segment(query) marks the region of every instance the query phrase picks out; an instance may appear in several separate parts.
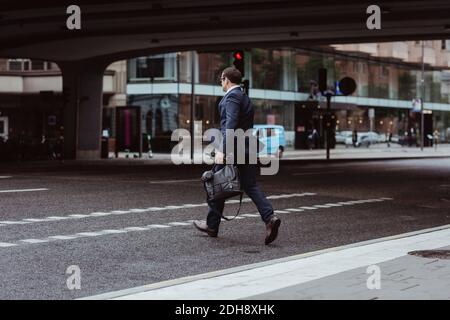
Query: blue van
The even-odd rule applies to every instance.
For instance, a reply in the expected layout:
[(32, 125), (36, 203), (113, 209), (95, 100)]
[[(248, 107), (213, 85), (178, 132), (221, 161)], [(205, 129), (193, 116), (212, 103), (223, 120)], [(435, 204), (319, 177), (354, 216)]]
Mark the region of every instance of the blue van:
[(253, 133), (264, 145), (263, 149), (257, 155), (273, 155), (277, 157), (281, 158), (284, 151), (285, 145), (285, 131), (283, 126), (279, 125), (267, 125), (269, 124), (262, 125), (258, 124), (253, 126), (254, 131)]

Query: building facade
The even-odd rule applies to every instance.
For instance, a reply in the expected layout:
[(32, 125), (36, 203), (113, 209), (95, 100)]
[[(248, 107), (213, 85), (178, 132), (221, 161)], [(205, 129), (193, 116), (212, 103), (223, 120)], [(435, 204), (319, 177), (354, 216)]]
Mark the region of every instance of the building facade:
[[(298, 144), (299, 133), (306, 135), (315, 128), (323, 135), (323, 113), (326, 101), (313, 88), (318, 79), (318, 68), (327, 68), (327, 85), (337, 93), (332, 99), (333, 125), (336, 132), (356, 130), (360, 132), (374, 131), (384, 135), (392, 134), (400, 138), (413, 130), (420, 138), (420, 106), (423, 98), (428, 130), (438, 131), (440, 142), (450, 142), (450, 40), (438, 41), (414, 41), (385, 43), (336, 45), (302, 48), (258, 48), (244, 49), (245, 79), (249, 81), (250, 96), (255, 106), (255, 124), (275, 124), (285, 126), (287, 148), (304, 147)], [(121, 140), (121, 148), (127, 148), (133, 140), (151, 136), (153, 151), (171, 151), (170, 135), (177, 128), (190, 129), (192, 119), (197, 124), (194, 128), (197, 134), (219, 125), (218, 103), (223, 95), (219, 79), (222, 70), (233, 63), (232, 52), (176, 52), (164, 54), (140, 57), (112, 63), (105, 72), (103, 87), (103, 133), (110, 138), (108, 151), (116, 151), (116, 139)], [(21, 144), (27, 150), (41, 149), (43, 140), (56, 142), (63, 134), (62, 73), (55, 63), (22, 59), (0, 59), (0, 143)], [(356, 91), (350, 96), (340, 95), (339, 80), (346, 76), (355, 79), (357, 86)], [(144, 147), (136, 147), (140, 151), (146, 151)]]
[[(311, 96), (312, 81), (317, 81), (319, 67), (328, 70), (328, 85), (337, 92), (332, 99), (332, 109), (336, 120), (334, 124), (336, 131), (373, 131), (386, 135), (390, 133), (399, 137), (412, 130), (420, 137), (420, 101), (424, 92), (424, 111), (432, 120), (433, 131), (438, 130), (441, 143), (450, 140), (450, 62), (449, 41), (424, 41), (424, 70), (422, 74), (422, 42), (407, 42), (324, 46), (312, 48), (280, 48), (264, 49), (256, 48), (245, 50), (245, 78), (250, 82), (250, 96), (256, 108), (255, 124), (279, 124), (285, 127), (288, 147), (295, 147), (295, 133), (299, 130), (311, 130), (322, 116), (320, 112), (310, 112), (307, 128), (299, 127), (296, 118), (296, 109), (303, 107), (313, 100), (318, 100), (317, 109), (325, 109), (324, 99), (319, 96)], [(128, 60), (127, 105), (141, 107), (142, 119), (142, 132), (150, 134), (156, 139), (166, 139), (175, 128), (190, 128), (192, 79), (195, 84), (194, 121), (201, 121), (203, 130), (218, 126), (217, 103), (223, 95), (218, 79), (223, 68), (232, 65), (232, 52), (182, 52), (132, 59)], [(351, 77), (357, 82), (357, 90), (350, 96), (339, 95), (338, 81), (346, 76)], [(422, 88), (422, 75), (424, 79)]]

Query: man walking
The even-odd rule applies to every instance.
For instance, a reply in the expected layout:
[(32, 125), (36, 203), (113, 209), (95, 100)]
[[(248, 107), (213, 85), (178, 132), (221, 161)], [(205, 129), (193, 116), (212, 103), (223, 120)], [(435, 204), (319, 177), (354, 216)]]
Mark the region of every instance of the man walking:
[[(254, 108), (248, 96), (243, 93), (239, 85), (243, 79), (240, 71), (233, 67), (229, 67), (223, 70), (221, 77), (221, 84), (225, 95), (219, 103), (220, 123), (220, 127), (223, 138), (223, 152), (217, 151), (215, 155), (216, 171), (224, 166), (225, 154), (229, 155), (235, 158), (234, 151), (237, 149), (235, 145), (227, 146), (226, 130), (230, 129), (234, 130), (241, 129), (245, 132), (247, 130), (253, 128), (254, 118)], [(273, 214), (273, 207), (259, 187), (256, 182), (257, 164), (249, 164), (249, 146), (245, 145), (246, 158), (245, 164), (237, 164), (241, 178), (241, 184), (244, 191), (251, 199), (257, 207), (262, 219), (266, 225), (266, 231), (265, 244), (268, 245), (276, 239), (281, 220)], [(199, 230), (206, 233), (212, 237), (217, 237), (225, 200), (218, 200), (214, 201), (208, 201), (209, 210), (206, 223), (202, 222), (194, 222), (194, 226)]]

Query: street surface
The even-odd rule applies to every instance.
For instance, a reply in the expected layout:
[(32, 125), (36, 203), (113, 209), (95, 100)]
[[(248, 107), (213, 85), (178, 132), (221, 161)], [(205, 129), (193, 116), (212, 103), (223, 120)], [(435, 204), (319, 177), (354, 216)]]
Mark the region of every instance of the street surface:
[[(450, 224), (450, 158), (436, 158), (432, 159), (334, 161), (329, 163), (308, 161), (282, 161), (279, 174), (272, 176), (261, 176), (259, 180), (262, 189), (270, 199), (282, 222), (278, 239), (268, 247), (264, 245), (265, 228), (249, 198), (244, 202), (239, 219), (229, 222), (222, 222), (218, 238), (210, 238), (192, 228), (192, 221), (206, 218), (205, 196), (199, 178), (206, 166), (142, 165), (129, 166), (100, 163), (96, 165), (56, 165), (52, 168), (4, 166), (0, 171), (0, 272), (0, 299), (70, 299), (90, 296), (228, 268), (241, 266), (413, 231)], [(70, 266), (78, 266), (81, 272), (81, 289), (68, 290), (67, 279), (72, 275), (66, 272)], [(236, 201), (227, 205), (225, 215), (233, 216), (237, 208)]]

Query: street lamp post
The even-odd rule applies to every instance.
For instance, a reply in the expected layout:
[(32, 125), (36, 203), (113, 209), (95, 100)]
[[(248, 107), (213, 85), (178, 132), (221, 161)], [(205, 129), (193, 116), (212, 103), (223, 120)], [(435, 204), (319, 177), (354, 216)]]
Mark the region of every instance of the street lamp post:
[(422, 39), (422, 59), (421, 81), (421, 130), (420, 134), (421, 138), (421, 151), (423, 151), (424, 145), (424, 101), (425, 95), (424, 76), (424, 42)]

